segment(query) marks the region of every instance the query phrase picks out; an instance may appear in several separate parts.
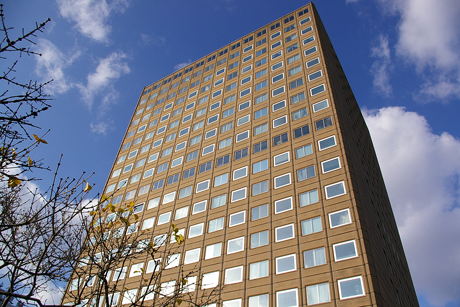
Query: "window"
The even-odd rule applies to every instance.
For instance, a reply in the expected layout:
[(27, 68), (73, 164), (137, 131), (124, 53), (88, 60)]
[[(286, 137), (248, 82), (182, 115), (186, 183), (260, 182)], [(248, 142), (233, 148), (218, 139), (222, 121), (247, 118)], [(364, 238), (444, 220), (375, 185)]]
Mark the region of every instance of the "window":
[(240, 98), (251, 93), (251, 88), (247, 88), (249, 89), (246, 89), (240, 92)]
[(209, 259), (217, 257), (220, 257), (222, 252), (222, 243), (220, 242), (218, 243), (206, 246), (205, 257), (205, 259)]
[(211, 111), (220, 107), (221, 102), (219, 101), (220, 102), (215, 103), (210, 106), (210, 109)]
[(268, 276), (269, 268), (269, 262), (270, 261), (266, 260), (264, 261), (253, 263), (250, 264), (250, 279), (255, 279), (259, 278), (266, 277)]
[(287, 152), (274, 156), (274, 166), (277, 166), (285, 163), (290, 161), (289, 152)]
[(279, 274), (294, 271), (296, 270), (296, 256), (297, 255), (293, 254), (292, 255), (282, 256), (284, 257), (279, 257), (275, 259), (276, 265), (276, 274)]
[(336, 261), (340, 261), (352, 258), (358, 257), (358, 256), (355, 239), (350, 241), (344, 242), (336, 244), (333, 245), (334, 255), (335, 262)]
[(268, 108), (264, 108), (259, 110), (254, 113), (254, 119), (257, 119), (264, 116), (268, 114)]
[(249, 297), (249, 307), (269, 307), (269, 296), (268, 294), (264, 294), (262, 295), (261, 295)]
[(299, 79), (294, 81), (289, 84), (289, 87), (291, 90), (296, 88), (302, 85), (303, 85), (303, 78), (301, 78)]
[(308, 75), (308, 80), (311, 81), (312, 81), (322, 76), (322, 71), (320, 70), (316, 72)]
[(275, 214), (281, 213), (292, 209), (293, 208), (292, 197), (287, 197), (289, 198), (286, 198), (275, 201)]
[(267, 48), (262, 48), (264, 49), (261, 49), (256, 52), (256, 56), (259, 56), (267, 52)]
[(236, 97), (235, 93), (234, 95), (228, 96), (230, 97), (225, 98), (224, 104), (227, 104), (233, 101), (235, 101)]
[(306, 235), (322, 231), (321, 217), (317, 217), (311, 219), (305, 220), (301, 222), (302, 231), (302, 235)]
[(277, 307), (297, 307), (299, 306), (298, 301), (298, 296), (297, 289), (291, 289), (287, 290), (281, 291), (276, 292), (276, 295)]
[[(171, 202), (174, 201), (176, 193), (175, 191), (170, 193), (169, 193), (165, 195), (164, 195), (162, 204), (166, 204)], [(188, 212), (188, 207), (186, 207), (187, 211), (185, 212)], [(176, 212), (176, 220), (177, 218), (177, 210)], [(188, 213), (185, 213), (185, 217), (187, 214)]]
[(256, 84), (255, 89), (256, 87), (256, 91), (257, 91), (263, 88), (267, 87), (267, 82), (266, 80), (260, 83)]
[(170, 155), (172, 152), (172, 147), (165, 149), (162, 151), (162, 157), (164, 157)]
[[(240, 298), (241, 299), (237, 299), (225, 301), (222, 302), (222, 307), (241, 307), (242, 305), (242, 299)], [(217, 307), (215, 306), (207, 305), (210, 307)], [(214, 305), (216, 305), (215, 303)]]
[(206, 108), (205, 108), (198, 110), (196, 113), (195, 117), (198, 117), (205, 114), (206, 112)]
[(202, 281), (202, 289), (206, 289), (213, 288), (217, 286), (219, 282), (219, 271), (215, 271), (217, 272), (214, 272), (203, 274)]
[(322, 170), (323, 173), (331, 172), (332, 171), (340, 168), (341, 166), (339, 158), (338, 157), (325, 161), (321, 162)]
[(230, 215), (229, 220), (229, 227), (231, 227), (245, 223), (245, 211), (240, 211), (242, 212), (235, 213)]
[[(187, 205), (186, 207), (182, 208), (176, 210), (175, 215), (175, 220), (176, 220), (187, 217), (189, 208)], [(166, 201), (163, 201), (163, 205), (165, 202)], [(164, 198), (165, 200), (166, 196), (166, 194)], [(174, 191), (174, 195), (175, 197), (175, 193)]]
[(250, 120), (250, 116), (249, 114), (245, 116), (238, 119), (237, 122), (237, 126), (239, 126), (249, 122)]
[(271, 70), (273, 71), (277, 69), (282, 67), (283, 66), (283, 62), (282, 61), (278, 63), (277, 63), (273, 65), (272, 64)]
[(178, 181), (179, 179), (179, 174), (174, 174), (176, 175), (173, 175), (168, 178), (168, 182), (167, 184), (169, 185), (174, 183)]
[(325, 189), (326, 199), (330, 199), (336, 197), (346, 194), (345, 185), (343, 181), (341, 182), (336, 183), (326, 186), (325, 185)]
[(152, 187), (152, 191), (162, 188), (164, 184), (164, 179), (161, 179), (161, 180), (154, 182)]
[(263, 171), (267, 169), (268, 169), (268, 159), (267, 159), (265, 160), (264, 160), (257, 162), (253, 164), (253, 174)]
[(304, 268), (308, 268), (320, 265), (326, 264), (325, 248), (321, 246), (321, 248), (314, 249), (306, 251), (303, 252), (304, 260)]
[(123, 267), (121, 268), (117, 268), (114, 273), (113, 278), (112, 280), (115, 281), (121, 280), (125, 278), (127, 270), (127, 267)]
[(301, 137), (310, 133), (309, 125), (304, 125), (306, 126), (303, 126), (294, 130), (294, 138), (296, 138)]
[(201, 248), (197, 248), (195, 249), (194, 249), (186, 251), (185, 255), (184, 264), (188, 264), (197, 262), (199, 261)]
[(256, 67), (258, 67), (262, 65), (267, 63), (267, 58), (264, 58), (256, 62)]
[(197, 158), (198, 156), (198, 151), (198, 150), (191, 153), (190, 152), (187, 156), (187, 162), (188, 162)]
[(224, 206), (226, 203), (226, 194), (224, 194), (212, 198), (212, 202), (211, 207), (212, 209), (215, 208), (222, 206)]
[(326, 99), (322, 101), (317, 103), (313, 104), (313, 112), (317, 112), (326, 108), (330, 105), (328, 105), (328, 100)]
[[(217, 62), (217, 66), (218, 66), (226, 62), (227, 58), (224, 58), (222, 59)], [(220, 55), (222, 55), (221, 53)]]
[(157, 134), (157, 135), (162, 133), (166, 130), (166, 126), (164, 126), (159, 128), (158, 127)]
[(229, 116), (234, 114), (234, 107), (231, 108), (227, 110), (223, 111), (222, 116), (222, 118), (225, 118)]
[(236, 180), (247, 176), (247, 166), (244, 167), (233, 171), (233, 180)]
[(286, 48), (286, 53), (292, 52), (293, 51), (299, 48), (299, 47), (298, 43), (296, 43)]
[(253, 149), (254, 154), (267, 149), (268, 147), (268, 141), (266, 140), (267, 141), (263, 141), (259, 143), (256, 143), (254, 146), (254, 151)]
[(130, 164), (126, 166), (125, 166), (123, 170), (123, 173), (125, 173), (131, 170), (133, 165), (134, 164)]
[(329, 214), (329, 220), (330, 228), (333, 228), (341, 226), (348, 224), (352, 223), (351, 222), (350, 210), (349, 209), (346, 209), (338, 211)]
[(199, 173), (201, 173), (211, 170), (212, 166), (212, 161), (210, 161), (205, 163), (204, 163), (200, 165), (200, 169)]
[(208, 178), (208, 180), (198, 183), (196, 189), (196, 193), (209, 189), (209, 184), (210, 180)]
[(307, 305), (311, 305), (328, 302), (330, 301), (329, 284), (327, 283), (323, 283), (321, 284), (314, 285), (308, 286), (306, 287), (307, 297)]
[(213, 144), (211, 145), (210, 145), (206, 147), (203, 148), (202, 155), (203, 156), (207, 154), (212, 153), (214, 150), (215, 145)]
[(281, 41), (279, 41), (271, 45), (271, 49), (273, 49), (281, 45)]
[(214, 187), (216, 187), (227, 183), (228, 181), (228, 173), (221, 175), (214, 178)]
[(239, 65), (239, 61), (237, 61), (233, 63), (228, 66), (229, 70), (230, 70), (238, 66)]
[(336, 145), (336, 141), (335, 136), (331, 136), (331, 137), (326, 138), (318, 141), (318, 146), (320, 151), (323, 150), (327, 149)]
[(271, 55), (271, 60), (275, 60), (273, 59), (280, 57), (282, 54), (282, 50), (279, 51)]
[(249, 130), (246, 131), (236, 135), (236, 142), (238, 142), (249, 138)]
[(286, 101), (284, 100), (282, 101), (281, 101), (272, 105), (272, 109), (273, 111), (274, 112), (285, 107), (286, 105)]
[(310, 48), (306, 50), (305, 50), (304, 54), (306, 55), (304, 56), (307, 56), (317, 51), (317, 47), (315, 46)]
[(168, 213), (161, 214), (158, 218), (158, 225), (164, 224), (169, 222), (170, 221), (171, 213), (172, 212), (166, 212)]
[(297, 177), (298, 181), (302, 181), (316, 176), (315, 171), (315, 166), (313, 165), (302, 169), (297, 170)]
[(292, 120), (294, 121), (307, 116), (308, 114), (308, 112), (307, 107), (306, 107), (292, 113)]
[(241, 111), (249, 107), (250, 105), (250, 101), (245, 101), (247, 102), (242, 103), (238, 106), (238, 110)]
[(328, 127), (332, 125), (332, 120), (330, 116), (328, 117), (315, 122), (316, 130), (320, 130), (324, 128)]
[(272, 91), (272, 97), (273, 97), (285, 92), (285, 87), (283, 86), (281, 87), (276, 89)]
[(227, 246), (227, 254), (229, 254), (239, 252), (244, 250), (244, 237), (241, 237), (229, 240), (228, 239)]
[[(237, 266), (239, 267), (229, 268), (225, 270), (225, 284), (231, 284), (235, 283), (242, 282), (243, 274), (243, 266)], [(239, 300), (225, 301), (223, 302), (223, 306), (225, 306), (227, 302), (239, 301), (240, 305), (241, 303), (241, 299), (237, 299)], [(233, 303), (231, 306), (234, 307)]]
[(252, 59), (254, 57), (251, 55), (244, 57), (242, 61), (244, 63)]
[(313, 190), (300, 194), (299, 197), (299, 202), (301, 207), (306, 206), (311, 204), (316, 203), (319, 201), (318, 195), (318, 191), (317, 190)]
[(294, 104), (300, 101), (305, 100), (305, 93), (303, 92), (301, 93), (291, 97), (291, 104)]
[(306, 63), (306, 67), (309, 68), (320, 63), (319, 58), (314, 58), (316, 59), (311, 60)]
[(234, 154), (235, 158), (233, 159), (238, 160), (247, 156), (248, 154), (248, 148), (244, 148), (242, 149), (237, 151), (236, 150)]
[(243, 74), (251, 70), (252, 70), (252, 65), (249, 65), (245, 67), (242, 69), (242, 74)]
[(192, 214), (196, 214), (202, 212), (204, 212), (206, 210), (207, 200), (205, 200), (194, 204), (193, 207)]
[(211, 130), (205, 133), (205, 139), (207, 139), (211, 137), (216, 136), (217, 132), (217, 128), (212, 130)]
[(252, 185), (252, 196), (258, 195), (262, 193), (264, 193), (268, 191), (268, 180)]
[[(315, 37), (313, 36), (311, 36), (303, 40), (303, 45), (305, 45), (309, 43), (314, 41), (315, 39)], [(302, 35), (310, 31), (305, 31), (309, 29), (311, 27), (307, 28), (303, 30), (302, 31)]]
[(268, 245), (269, 240), (268, 237), (268, 231), (263, 231), (257, 233), (251, 234), (251, 248), (256, 248), (262, 246)]
[(149, 201), (147, 209), (151, 209), (158, 206), (160, 198), (161, 197), (156, 197), (158, 198), (152, 199)]
[(155, 221), (155, 217), (151, 217), (153, 218), (144, 219), (142, 227), (142, 230), (148, 229), (153, 227)]
[(276, 128), (287, 123), (287, 116), (285, 116), (287, 115), (283, 116), (274, 120), (273, 121), (273, 128)]
[(208, 230), (209, 233), (214, 232), (220, 230), (222, 230), (224, 226), (224, 217), (222, 217), (220, 218), (214, 219), (209, 221), (209, 225)]
[(252, 221), (263, 218), (268, 216), (268, 204), (266, 204), (264, 205), (252, 208)]
[(274, 178), (274, 183), (275, 189), (291, 184), (291, 174), (289, 173)]
[(189, 238), (191, 238), (202, 235), (203, 233), (204, 222), (196, 225), (190, 226), (189, 231), (188, 239)]
[(363, 296), (365, 295), (362, 276), (358, 276), (356, 277), (348, 278), (346, 279), (338, 280), (338, 283), (340, 299), (347, 299), (356, 297)]
[(245, 187), (243, 188), (238, 190), (232, 191), (231, 202), (235, 202), (246, 198), (246, 192), (247, 188)]
[(219, 142), (219, 149), (220, 149), (230, 146), (232, 141), (232, 137), (230, 137), (228, 138), (223, 140)]
[(289, 225), (282, 226), (275, 228), (275, 240), (276, 242), (280, 242), (286, 240), (291, 239), (295, 237), (294, 232), (294, 226), (293, 224), (289, 224)]
[(186, 197), (191, 195), (192, 191), (192, 186), (188, 186), (190, 187), (186, 187), (180, 190), (179, 197), (179, 199)]
[(284, 73), (282, 73), (273, 77), (272, 78), (272, 83), (274, 83), (280, 80), (284, 79)]
[(182, 143), (177, 144), (175, 150), (176, 152), (185, 148), (187, 143), (185, 140), (184, 142), (180, 142)]
[(285, 133), (274, 137), (273, 140), (273, 146), (276, 146), (284, 143), (288, 141), (288, 135), (289, 134)]

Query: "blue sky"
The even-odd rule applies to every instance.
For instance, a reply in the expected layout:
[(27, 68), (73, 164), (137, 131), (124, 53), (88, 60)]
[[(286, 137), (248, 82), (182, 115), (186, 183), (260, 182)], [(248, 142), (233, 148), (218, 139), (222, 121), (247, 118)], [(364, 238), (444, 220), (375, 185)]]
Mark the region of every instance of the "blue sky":
[[(421, 306), (460, 306), (460, 167), (460, 129), (458, 118), (460, 111), (460, 2), (456, 0), (319, 0), (315, 3), (359, 104), (363, 110), (372, 135), (402, 238)], [(55, 80), (47, 89), (53, 100), (51, 109), (38, 117), (36, 123), (45, 130), (52, 129), (45, 138), (49, 144), (38, 149), (34, 154), (44, 158), (44, 163), (55, 166), (60, 154), (64, 154), (60, 175), (74, 177), (83, 171), (96, 173), (92, 178), (98, 192), (102, 189), (127, 126), (143, 87), (173, 72), (177, 67), (198, 59), (307, 3), (295, 0), (273, 1), (205, 0), (199, 1), (73, 0), (25, 1), (6, 1), (4, 8), (8, 25), (19, 31), (23, 27), (28, 29), (50, 17), (52, 21), (36, 40), (35, 50), (42, 53), (42, 57), (22, 57), (17, 76), (22, 79)], [(45, 187), (50, 174), (45, 174), (39, 185)]]

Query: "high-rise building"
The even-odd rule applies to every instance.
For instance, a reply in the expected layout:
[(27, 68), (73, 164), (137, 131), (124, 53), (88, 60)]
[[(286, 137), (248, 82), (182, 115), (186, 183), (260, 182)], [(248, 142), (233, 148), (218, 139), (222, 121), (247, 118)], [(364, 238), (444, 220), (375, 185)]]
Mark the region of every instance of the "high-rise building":
[(142, 204), (138, 224), (152, 240), (169, 231), (172, 223), (182, 230), (185, 238), (176, 261), (183, 269), (194, 268), (203, 287), (224, 285), (220, 297), (225, 307), (287, 307), (320, 304), (327, 306), (419, 306), (385, 186), (367, 127), (329, 38), (313, 4), (309, 4), (225, 46), (143, 89), (104, 190), (107, 195), (115, 191), (113, 202)]

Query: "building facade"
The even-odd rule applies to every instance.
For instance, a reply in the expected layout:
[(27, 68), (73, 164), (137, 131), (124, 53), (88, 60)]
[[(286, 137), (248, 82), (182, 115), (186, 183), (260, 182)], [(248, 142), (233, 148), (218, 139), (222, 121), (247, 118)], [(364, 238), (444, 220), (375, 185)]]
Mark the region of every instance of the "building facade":
[[(145, 87), (136, 107), (105, 188), (105, 195), (115, 193), (111, 203), (129, 203), (142, 204), (138, 226), (152, 240), (169, 231), (173, 222), (186, 237), (176, 261), (182, 269), (194, 268), (202, 289), (224, 284), (220, 297), (225, 307), (287, 307), (320, 304), (324, 306), (419, 306), (393, 214), (368, 129), (326, 32), (313, 4), (309, 4), (229, 44), (165, 78)], [(139, 281), (126, 276), (125, 289), (137, 287)], [(140, 265), (147, 271), (147, 262)]]

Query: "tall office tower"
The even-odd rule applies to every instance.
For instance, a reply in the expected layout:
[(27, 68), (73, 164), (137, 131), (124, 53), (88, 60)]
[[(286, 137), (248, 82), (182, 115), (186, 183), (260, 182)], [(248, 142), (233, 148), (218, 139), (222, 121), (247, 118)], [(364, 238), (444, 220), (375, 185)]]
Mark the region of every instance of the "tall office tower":
[[(185, 241), (179, 249), (180, 253), (176, 264), (184, 270), (195, 269), (204, 289), (224, 284), (220, 297), (225, 307), (288, 307), (320, 304), (327, 306), (419, 306), (389, 200), (369, 133), (357, 103), (314, 5), (311, 3), (227, 45), (143, 89), (106, 185), (107, 194), (119, 188), (112, 202), (141, 204), (139, 228), (148, 231), (148, 238), (152, 240), (169, 231), (172, 223), (184, 231)], [(138, 287), (138, 278), (126, 277), (125, 289)]]

